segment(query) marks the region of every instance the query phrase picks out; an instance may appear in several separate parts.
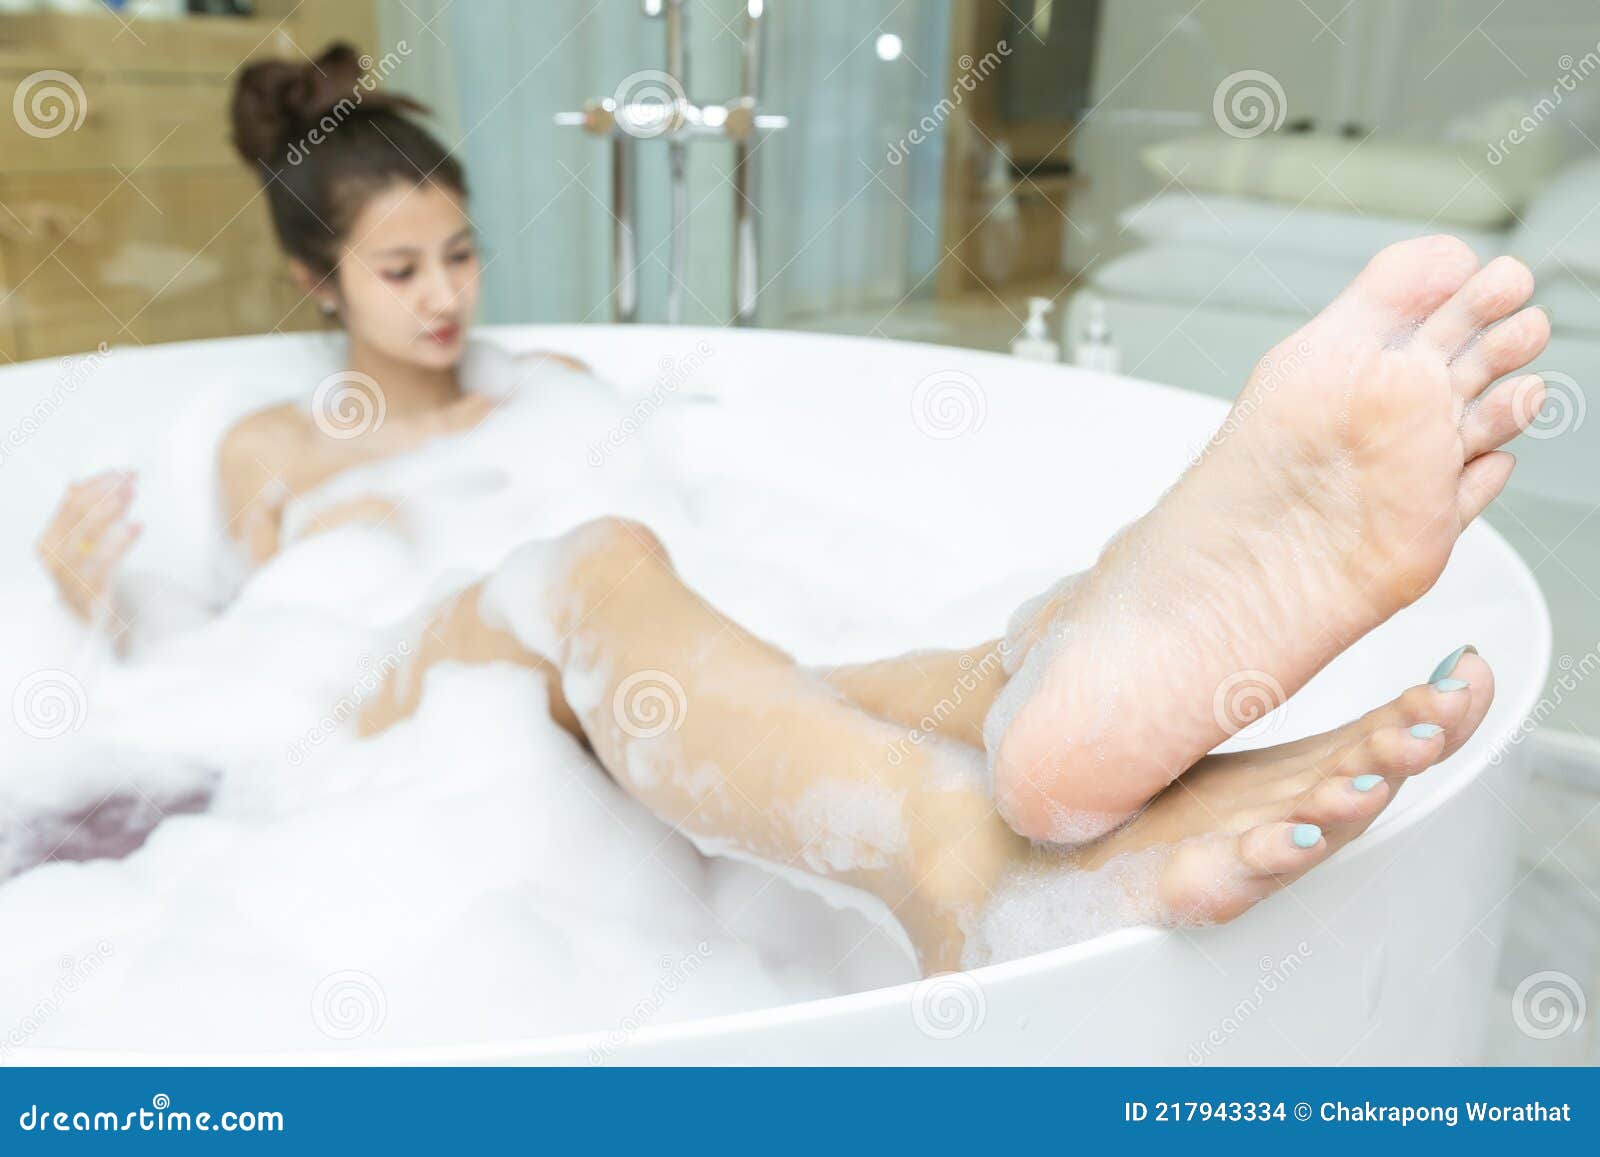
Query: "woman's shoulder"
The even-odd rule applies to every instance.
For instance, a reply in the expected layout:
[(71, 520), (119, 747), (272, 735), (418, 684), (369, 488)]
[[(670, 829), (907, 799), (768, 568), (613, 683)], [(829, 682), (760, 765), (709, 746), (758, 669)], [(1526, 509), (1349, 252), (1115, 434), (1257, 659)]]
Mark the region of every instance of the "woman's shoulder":
[(283, 450), (302, 446), (309, 435), (310, 421), (300, 406), (290, 402), (267, 407), (250, 413), (232, 425), (225, 433), (219, 445), (218, 460), (223, 466), (244, 461), (252, 461), (269, 466), (280, 457)]

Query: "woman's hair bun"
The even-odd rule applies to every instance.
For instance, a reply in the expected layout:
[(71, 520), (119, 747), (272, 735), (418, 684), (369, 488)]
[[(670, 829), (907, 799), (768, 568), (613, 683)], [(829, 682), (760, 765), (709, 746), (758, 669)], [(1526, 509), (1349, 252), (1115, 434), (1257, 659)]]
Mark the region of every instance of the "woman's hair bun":
[(328, 46), (315, 60), (302, 63), (269, 59), (248, 64), (239, 77), (232, 104), (233, 142), (240, 155), (250, 164), (274, 165), (294, 141), (346, 100), (363, 112), (426, 112), (425, 106), (405, 96), (380, 92), (362, 82), (367, 70), (362, 58), (350, 44), (339, 41)]

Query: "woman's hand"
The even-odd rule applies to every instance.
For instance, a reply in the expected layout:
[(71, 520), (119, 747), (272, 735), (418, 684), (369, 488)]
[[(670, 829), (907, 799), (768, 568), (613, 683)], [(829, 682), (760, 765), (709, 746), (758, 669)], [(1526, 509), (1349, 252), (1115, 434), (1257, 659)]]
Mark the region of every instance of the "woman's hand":
[(134, 495), (134, 472), (124, 470), (107, 472), (69, 486), (53, 518), (37, 542), (36, 552), (64, 601), (77, 616), (88, 622), (101, 606), (115, 570), (139, 536), (143, 526), (127, 518)]

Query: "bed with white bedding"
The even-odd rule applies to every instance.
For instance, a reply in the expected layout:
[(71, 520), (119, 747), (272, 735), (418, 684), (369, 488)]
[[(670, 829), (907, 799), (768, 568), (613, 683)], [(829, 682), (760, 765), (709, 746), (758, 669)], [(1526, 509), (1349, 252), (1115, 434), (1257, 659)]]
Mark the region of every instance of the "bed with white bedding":
[(1586, 388), (1600, 380), (1600, 158), (1568, 166), (1533, 191), (1500, 228), (1436, 219), (1336, 209), (1177, 185), (1123, 212), (1119, 223), (1136, 248), (1094, 266), (1067, 308), (1067, 333), (1081, 334), (1090, 296), (1101, 300), (1124, 373), (1231, 398), (1260, 355), (1325, 305), (1379, 248), (1405, 238), (1443, 230), (1459, 236), (1485, 259), (1509, 252), (1528, 262), (1539, 279), (1535, 300), (1551, 313), (1553, 333), (1549, 348), (1534, 367), (1544, 373), (1551, 392), (1541, 424), (1561, 435), (1546, 437), (1537, 454), (1524, 455), (1519, 485), (1600, 504), (1600, 473), (1591, 466), (1600, 454), (1600, 419), (1586, 424)]

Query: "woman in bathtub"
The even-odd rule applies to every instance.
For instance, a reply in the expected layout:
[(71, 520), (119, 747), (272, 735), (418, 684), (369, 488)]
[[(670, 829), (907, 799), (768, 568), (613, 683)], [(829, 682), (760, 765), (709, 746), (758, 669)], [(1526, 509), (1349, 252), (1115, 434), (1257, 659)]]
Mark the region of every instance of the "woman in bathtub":
[[(1457, 537), (1506, 484), (1513, 460), (1498, 448), (1529, 423), (1543, 397), (1536, 377), (1488, 386), (1537, 357), (1549, 334), (1526, 267), (1505, 257), (1482, 267), (1459, 240), (1432, 236), (1386, 248), (1325, 311), (1265, 357), (1209, 450), (1152, 511), (1115, 537), (1093, 568), (1018, 609), (1005, 637), (962, 652), (928, 653), (826, 671), (809, 670), (726, 619), (681, 583), (661, 545), (644, 525), (611, 518), (517, 550), (491, 575), (438, 608), (414, 655), (362, 718), (368, 734), (396, 724), (414, 711), (436, 662), (511, 662), (546, 673), (551, 715), (587, 744), (619, 785), (699, 842), (806, 869), (875, 894), (896, 912), (927, 971), (983, 962), (1037, 946), (1050, 928), (1096, 921), (1186, 924), (1228, 921), (1361, 835), (1405, 783), (1461, 746), (1485, 716), (1494, 688), (1488, 665), (1468, 647), (1454, 652), (1422, 683), (1342, 729), (1274, 748), (1213, 757), (1206, 753), (1255, 717), (1230, 706), (1241, 685), (1289, 696), (1335, 656), (1433, 585)], [(250, 417), (224, 439), (218, 463), (233, 535), (259, 560), (275, 551), (283, 502), (345, 469), (481, 422), (492, 405), (464, 391), (456, 371), (479, 277), (460, 170), (400, 109), (369, 96), (295, 167), (285, 159), (300, 133), (355, 85), (351, 56), (330, 52), (312, 69), (263, 64), (244, 73), (235, 110), (241, 149), (262, 166), (275, 223), (300, 277), (350, 334), (350, 367), (382, 380), (389, 418), (378, 432), (336, 441), (289, 407)], [(126, 480), (102, 478), (71, 500), (46, 541), (64, 598), (92, 606), (131, 538)], [(377, 501), (346, 507), (346, 517), (384, 517)]]

